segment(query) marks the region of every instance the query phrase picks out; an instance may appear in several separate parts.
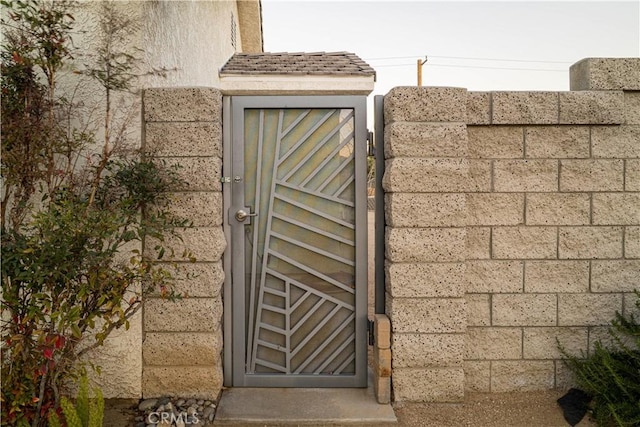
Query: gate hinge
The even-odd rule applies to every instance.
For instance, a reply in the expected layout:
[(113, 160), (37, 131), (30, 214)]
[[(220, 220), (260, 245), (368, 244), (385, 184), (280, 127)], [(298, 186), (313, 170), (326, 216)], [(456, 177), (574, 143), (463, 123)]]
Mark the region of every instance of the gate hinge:
[(368, 324), (367, 328), (368, 334), (368, 345), (372, 345), (371, 346), (375, 345), (374, 326), (374, 321), (369, 319), (368, 320)]
[(376, 153), (374, 142), (374, 133), (370, 131), (368, 131), (367, 138), (367, 156), (371, 157), (375, 157), (375, 151)]
[(230, 183), (231, 181), (231, 177), (224, 177), (224, 176), (220, 178), (220, 182), (225, 183)]

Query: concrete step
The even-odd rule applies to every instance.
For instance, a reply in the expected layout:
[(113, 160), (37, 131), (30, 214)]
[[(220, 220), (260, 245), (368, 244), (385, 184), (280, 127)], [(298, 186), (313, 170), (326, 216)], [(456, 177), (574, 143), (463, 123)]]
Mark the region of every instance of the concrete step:
[(393, 425), (398, 422), (390, 404), (378, 404), (375, 398), (372, 386), (368, 388), (233, 388), (224, 390), (219, 401), (213, 425), (235, 425), (286, 426), (290, 425), (343, 426), (355, 425), (380, 426)]

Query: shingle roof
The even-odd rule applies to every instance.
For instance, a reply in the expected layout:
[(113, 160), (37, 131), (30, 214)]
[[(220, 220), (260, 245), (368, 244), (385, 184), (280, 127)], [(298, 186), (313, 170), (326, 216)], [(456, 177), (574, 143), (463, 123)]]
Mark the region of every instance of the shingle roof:
[(355, 54), (347, 52), (279, 53), (264, 53), (237, 53), (233, 55), (220, 71), (220, 75), (231, 74), (277, 74), (314, 75), (375, 76), (375, 70)]

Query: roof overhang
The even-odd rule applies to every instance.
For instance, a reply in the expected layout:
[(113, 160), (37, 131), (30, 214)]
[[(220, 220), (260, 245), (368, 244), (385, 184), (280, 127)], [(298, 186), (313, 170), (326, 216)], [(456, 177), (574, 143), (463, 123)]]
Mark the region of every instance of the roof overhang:
[(293, 94), (300, 95), (368, 95), (373, 91), (375, 82), (375, 75), (355, 75), (351, 76), (341, 75), (308, 75), (284, 74), (237, 74), (225, 73), (220, 75), (220, 88), (224, 95), (289, 95)]

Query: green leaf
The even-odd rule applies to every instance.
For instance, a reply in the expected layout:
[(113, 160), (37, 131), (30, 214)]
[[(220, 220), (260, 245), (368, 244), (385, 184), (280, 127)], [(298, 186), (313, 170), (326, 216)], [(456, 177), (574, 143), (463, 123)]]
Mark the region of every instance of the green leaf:
[(82, 338), (82, 333), (80, 329), (76, 323), (70, 325), (70, 326), (72, 333), (73, 336), (78, 339)]

